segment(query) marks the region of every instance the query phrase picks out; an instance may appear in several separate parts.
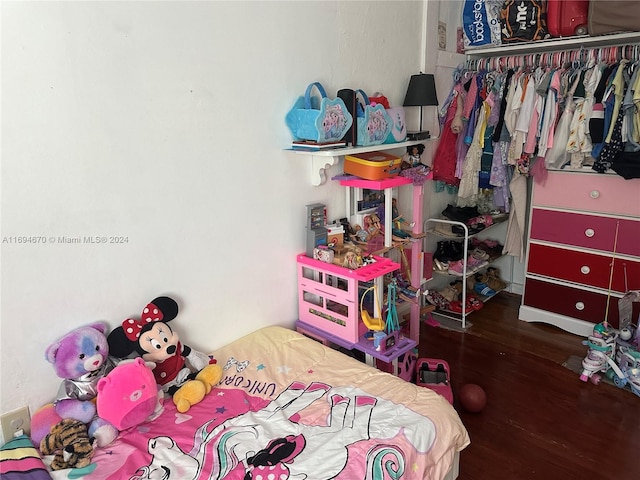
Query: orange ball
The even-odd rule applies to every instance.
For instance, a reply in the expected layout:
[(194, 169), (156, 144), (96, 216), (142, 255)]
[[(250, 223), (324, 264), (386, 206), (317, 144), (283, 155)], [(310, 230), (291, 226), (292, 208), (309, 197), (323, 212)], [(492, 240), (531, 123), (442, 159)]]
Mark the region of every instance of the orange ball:
[(481, 412), (485, 408), (487, 401), (487, 397), (483, 388), (475, 384), (465, 384), (460, 388), (458, 396), (462, 407), (466, 412), (475, 413)]

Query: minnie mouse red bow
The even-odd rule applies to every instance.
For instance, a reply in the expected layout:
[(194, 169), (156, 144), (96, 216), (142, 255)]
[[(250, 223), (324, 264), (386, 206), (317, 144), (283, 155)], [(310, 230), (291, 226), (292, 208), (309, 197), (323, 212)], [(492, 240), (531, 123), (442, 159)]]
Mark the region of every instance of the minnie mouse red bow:
[(140, 320), (135, 320), (130, 318), (123, 321), (122, 326), (126, 336), (131, 341), (137, 341), (140, 335), (142, 329), (145, 325), (154, 322), (163, 320), (163, 314), (159, 308), (152, 303), (149, 303), (143, 310)]

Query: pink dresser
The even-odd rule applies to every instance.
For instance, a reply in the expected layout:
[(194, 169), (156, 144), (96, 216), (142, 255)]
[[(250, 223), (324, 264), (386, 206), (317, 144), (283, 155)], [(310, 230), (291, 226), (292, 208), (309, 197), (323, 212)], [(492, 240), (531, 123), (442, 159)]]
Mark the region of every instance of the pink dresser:
[(618, 299), (628, 290), (640, 290), (640, 179), (626, 180), (619, 176), (576, 171), (551, 171), (545, 184), (534, 183), (530, 214), (524, 293), (519, 318), (525, 321), (550, 323), (570, 332), (585, 336), (591, 333), (593, 325), (607, 319), (614, 326), (618, 326)]

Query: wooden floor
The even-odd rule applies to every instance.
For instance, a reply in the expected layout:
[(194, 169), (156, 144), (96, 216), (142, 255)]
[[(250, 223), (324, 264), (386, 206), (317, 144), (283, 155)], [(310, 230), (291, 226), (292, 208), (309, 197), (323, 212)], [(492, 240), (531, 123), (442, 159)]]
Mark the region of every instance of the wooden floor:
[[(581, 343), (582, 338), (548, 325), (526, 323), (517, 319), (520, 296), (502, 292), (468, 318), (472, 324), (464, 333), (422, 325), (419, 348), (421, 356), (445, 359), (450, 364), (455, 406), (470, 434), (471, 444), (461, 453), (460, 480), (519, 480), (534, 479), (555, 480), (640, 480), (640, 397), (609, 384), (596, 385), (580, 381), (577, 374), (561, 365), (572, 355), (584, 356), (586, 349)], [(475, 383), (485, 388), (489, 403), (481, 413), (469, 414), (460, 409), (456, 393), (462, 384)]]

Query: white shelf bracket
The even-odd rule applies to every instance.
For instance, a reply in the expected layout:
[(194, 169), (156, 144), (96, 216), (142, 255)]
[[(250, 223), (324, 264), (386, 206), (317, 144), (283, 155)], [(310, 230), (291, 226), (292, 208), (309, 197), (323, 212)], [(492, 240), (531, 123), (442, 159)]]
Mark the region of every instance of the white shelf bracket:
[(335, 165), (337, 165), (339, 158), (338, 156), (327, 156), (311, 155), (311, 182), (313, 186), (319, 186), (325, 183), (327, 179), (325, 169), (329, 168)]

